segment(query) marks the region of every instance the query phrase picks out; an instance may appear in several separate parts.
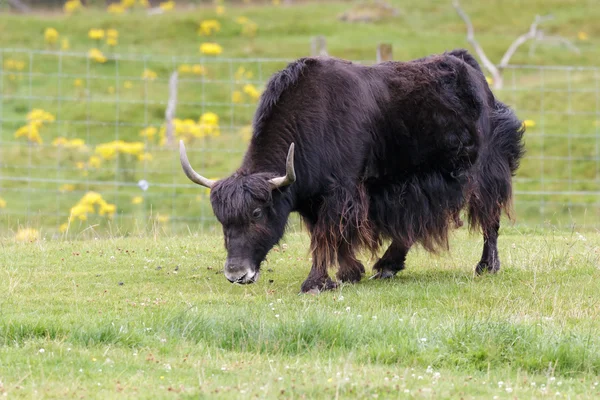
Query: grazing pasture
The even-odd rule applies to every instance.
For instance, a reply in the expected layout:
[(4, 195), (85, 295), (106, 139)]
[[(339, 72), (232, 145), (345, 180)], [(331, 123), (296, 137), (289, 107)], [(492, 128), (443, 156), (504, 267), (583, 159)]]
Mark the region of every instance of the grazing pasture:
[(304, 232), (290, 233), (269, 256), (258, 284), (241, 286), (228, 283), (221, 270), (224, 257), (221, 239), (214, 235), (93, 240), (68, 242), (42, 241), (26, 244), (3, 240), (0, 252), (1, 277), (0, 282), (0, 391), (10, 397), (62, 397), (184, 398), (201, 396), (215, 398), (286, 398), (319, 397), (364, 398), (374, 396), (395, 398), (591, 398), (600, 395), (600, 267), (600, 235), (573, 232), (503, 230), (499, 247), (505, 266), (498, 275), (473, 276), (481, 245), (479, 235), (456, 234), (451, 241), (452, 252), (435, 258), (420, 250), (409, 253), (406, 270), (390, 281), (363, 280), (317, 296), (297, 294), (309, 268), (308, 241)]

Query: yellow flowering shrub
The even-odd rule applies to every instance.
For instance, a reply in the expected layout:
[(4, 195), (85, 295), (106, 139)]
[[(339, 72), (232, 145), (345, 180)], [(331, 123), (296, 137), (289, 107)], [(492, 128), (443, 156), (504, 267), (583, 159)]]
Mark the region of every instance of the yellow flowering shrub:
[(81, 3), (80, 0), (67, 0), (63, 6), (63, 11), (67, 14), (72, 14), (82, 9), (83, 8)]
[(221, 46), (217, 43), (213, 43), (205, 42), (200, 45), (200, 51), (202, 54), (211, 55), (217, 55), (221, 54), (223, 50)]
[(199, 27), (198, 30), (198, 34), (202, 36), (210, 36), (220, 31), (221, 27), (221, 25), (219, 21), (213, 19), (211, 20), (205, 20), (201, 22)]
[(157, 78), (157, 73), (149, 69), (145, 69), (142, 74), (142, 79), (145, 80), (153, 81), (154, 80)]
[(75, 186), (72, 184), (64, 184), (59, 187), (59, 191), (62, 193), (70, 192), (74, 190), (75, 190)]
[(39, 131), (45, 124), (54, 122), (55, 118), (52, 114), (41, 109), (33, 109), (26, 115), (27, 124), (18, 129), (15, 133), (15, 138), (26, 137), (29, 142), (33, 143), (42, 144), (43, 142)]
[(17, 232), (15, 236), (15, 240), (17, 241), (24, 242), (32, 242), (38, 240), (40, 236), (39, 231), (35, 229), (31, 228), (20, 228)]
[(175, 6), (175, 2), (171, 0), (170, 1), (162, 2), (159, 4), (159, 8), (164, 11), (169, 11), (173, 10)]
[(110, 218), (116, 213), (116, 205), (106, 202), (99, 193), (93, 191), (89, 191), (71, 208), (68, 222), (66, 226), (61, 225), (61, 231), (68, 226), (72, 219), (78, 219), (82, 221), (87, 220), (89, 214), (93, 214), (95, 213), (100, 216), (106, 216)]
[[(215, 113), (207, 112), (201, 116), (197, 122), (192, 119), (173, 119), (174, 131), (174, 135), (177, 140), (184, 140), (184, 142), (189, 143), (193, 142), (194, 140), (210, 136), (216, 137), (220, 135), (219, 118)], [(166, 127), (162, 126), (159, 132), (160, 141), (160, 145), (166, 145)]]
[(90, 29), (88, 33), (88, 37), (91, 39), (95, 40), (99, 40), (104, 39), (105, 35), (105, 31), (102, 29)]
[(24, 70), (26, 65), (25, 62), (12, 59), (8, 59), (4, 60), (3, 67), (4, 70), (13, 71), (20, 71)]
[(79, 138), (69, 139), (62, 137), (58, 137), (53, 140), (52, 145), (56, 147), (62, 147), (66, 149), (77, 149), (86, 150), (87, 148), (85, 144), (84, 140)]
[(123, 8), (123, 5), (119, 3), (111, 3), (107, 8), (107, 12), (114, 15), (119, 15), (124, 14), (126, 10), (124, 6)]
[(59, 37), (59, 33), (58, 32), (55, 28), (50, 27), (45, 29), (44, 34), (44, 39), (47, 44), (53, 45), (57, 43)]
[(108, 60), (107, 59), (101, 51), (95, 48), (91, 49), (90, 49), (88, 53), (88, 57), (94, 61), (100, 63), (104, 63)]
[(154, 126), (150, 126), (145, 128), (139, 132), (139, 135), (148, 139), (148, 141), (154, 142), (154, 138), (158, 131), (157, 128), (153, 127)]
[(245, 84), (243, 88), (243, 92), (245, 93), (255, 101), (259, 99), (260, 95), (260, 93), (256, 88), (256, 87), (251, 84)]

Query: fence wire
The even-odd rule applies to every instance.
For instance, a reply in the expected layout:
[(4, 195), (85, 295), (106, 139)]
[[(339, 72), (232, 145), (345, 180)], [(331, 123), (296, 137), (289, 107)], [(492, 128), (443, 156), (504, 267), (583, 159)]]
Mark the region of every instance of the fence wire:
[[(165, 143), (165, 114), (169, 93), (169, 76), (178, 70), (178, 81), (175, 136), (187, 138), (189, 157), (194, 166), (208, 177), (225, 177), (238, 166), (250, 136), (250, 126), (258, 95), (270, 75), (284, 67), (291, 60), (201, 58), (127, 54), (105, 54), (106, 60), (80, 53), (0, 48), (0, 230), (13, 231), (23, 225), (31, 225), (58, 234), (66, 229), (74, 231), (95, 227), (119, 227), (123, 233), (159, 226), (174, 232), (217, 228), (206, 191), (189, 182), (181, 170), (176, 147)], [(515, 208), (518, 224), (535, 225), (545, 223), (596, 228), (600, 225), (600, 69), (591, 67), (510, 66), (504, 70), (505, 87), (495, 91), (498, 97), (513, 107), (527, 125), (526, 142), (527, 154), (515, 178)]]

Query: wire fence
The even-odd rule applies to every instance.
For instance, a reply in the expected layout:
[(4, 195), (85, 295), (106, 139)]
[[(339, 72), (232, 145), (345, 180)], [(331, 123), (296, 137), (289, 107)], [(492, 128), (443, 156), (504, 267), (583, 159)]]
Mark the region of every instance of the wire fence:
[[(283, 68), (291, 60), (277, 59), (235, 59), (109, 54), (104, 55), (0, 48), (0, 230), (15, 231), (19, 226), (30, 225), (57, 234), (88, 229), (118, 229), (123, 233), (159, 227), (172, 232), (218, 228), (208, 201), (208, 192), (189, 182), (181, 171), (177, 149), (167, 142), (165, 112), (169, 97), (169, 77), (173, 71), (178, 71), (175, 137), (186, 139), (191, 163), (207, 177), (225, 177), (238, 166), (251, 133), (250, 124), (260, 91), (271, 74)], [(498, 97), (513, 107), (528, 126), (526, 137), (527, 154), (515, 179), (515, 208), (519, 224), (535, 225), (545, 223), (595, 228), (600, 225), (600, 72), (598, 68), (570, 67), (512, 66), (504, 70), (505, 88), (495, 91)]]

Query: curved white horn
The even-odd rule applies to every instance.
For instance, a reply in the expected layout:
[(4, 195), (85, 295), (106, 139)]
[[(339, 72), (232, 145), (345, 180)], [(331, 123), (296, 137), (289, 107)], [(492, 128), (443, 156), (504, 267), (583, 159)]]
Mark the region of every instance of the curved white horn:
[(191, 166), (187, 157), (185, 146), (183, 140), (180, 140), (180, 161), (184, 172), (189, 179), (193, 182), (197, 184), (205, 187), (210, 188), (214, 185), (215, 181), (206, 178), (197, 173)]
[(289, 149), (286, 162), (286, 174), (285, 176), (273, 178), (269, 181), (273, 187), (273, 189), (283, 187), (291, 184), (296, 181), (296, 176), (294, 166), (294, 143), (292, 143)]

